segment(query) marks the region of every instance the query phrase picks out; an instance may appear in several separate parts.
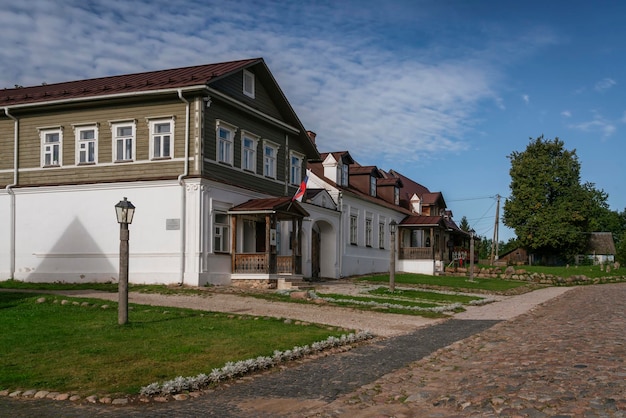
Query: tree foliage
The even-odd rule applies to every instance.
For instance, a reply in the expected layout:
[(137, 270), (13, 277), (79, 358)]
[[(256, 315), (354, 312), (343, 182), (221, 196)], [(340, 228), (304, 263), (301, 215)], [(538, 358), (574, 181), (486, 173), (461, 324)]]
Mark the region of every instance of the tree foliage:
[(466, 216), (463, 216), (459, 224), (459, 228), (464, 231), (467, 232), (469, 232), (471, 228), (467, 219)]
[(566, 259), (584, 252), (589, 234), (596, 228), (598, 215), (608, 211), (606, 192), (596, 190), (593, 183), (580, 184), (580, 164), (575, 150), (569, 151), (564, 148), (564, 142), (556, 138), (552, 140), (545, 139), (541, 136), (531, 141), (524, 152), (513, 151), (508, 157), (511, 161), (511, 170), (510, 197), (505, 201), (503, 211), (503, 223), (514, 229), (520, 244), (533, 252), (547, 256), (554, 256)]

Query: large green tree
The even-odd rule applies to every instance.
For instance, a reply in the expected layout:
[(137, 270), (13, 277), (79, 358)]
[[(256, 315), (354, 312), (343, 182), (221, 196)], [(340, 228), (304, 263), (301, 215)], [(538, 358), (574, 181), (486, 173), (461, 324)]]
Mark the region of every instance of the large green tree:
[(510, 174), (511, 178), (509, 198), (505, 201), (503, 211), (503, 223), (514, 229), (520, 244), (533, 252), (547, 256), (556, 256), (566, 259), (583, 252), (587, 242), (588, 235), (593, 229), (595, 216), (609, 209), (606, 203), (607, 195), (602, 191), (597, 191), (592, 183), (580, 184), (580, 164), (575, 150), (565, 150), (563, 141), (556, 138), (552, 140), (541, 138), (532, 139), (524, 152), (514, 151), (508, 156), (511, 162)]

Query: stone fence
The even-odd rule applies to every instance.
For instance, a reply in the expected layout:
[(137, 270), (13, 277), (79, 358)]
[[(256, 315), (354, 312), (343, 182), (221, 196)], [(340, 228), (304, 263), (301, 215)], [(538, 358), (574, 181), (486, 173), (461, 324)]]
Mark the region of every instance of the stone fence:
[[(503, 267), (482, 267), (474, 266), (474, 278), (478, 279), (483, 278), (490, 278), (525, 281), (540, 284), (556, 286), (566, 286), (592, 284), (626, 282), (626, 275), (614, 275), (597, 278), (589, 278), (583, 274), (577, 275), (572, 275), (566, 278), (554, 275), (542, 273), (532, 273), (522, 269), (517, 269), (513, 266)], [(457, 276), (462, 275), (469, 276), (470, 268), (449, 267), (445, 269), (445, 275), (450, 276)], [(606, 273), (610, 272), (609, 268)]]

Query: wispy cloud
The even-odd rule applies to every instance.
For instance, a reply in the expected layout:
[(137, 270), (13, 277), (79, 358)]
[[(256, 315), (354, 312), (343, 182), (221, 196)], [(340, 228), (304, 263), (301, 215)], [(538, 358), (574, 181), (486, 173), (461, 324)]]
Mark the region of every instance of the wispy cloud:
[[(348, 148), (359, 161), (378, 165), (408, 163), (447, 153), (459, 153), (470, 146), (465, 138), (480, 122), (475, 115), (484, 106), (505, 108), (496, 90), (504, 50), (516, 52), (512, 42), (489, 43), (485, 48), (450, 50), (435, 41), (416, 46), (398, 45), (377, 35), (390, 25), (406, 24), (407, 28), (427, 19), (427, 14), (419, 7), (404, 8), (401, 20), (393, 6), (363, 8), (358, 2), (309, 4), (280, 1), (267, 2), (264, 7), (248, 2), (187, 1), (184, 5), (164, 0), (133, 2), (118, 0), (84, 2), (77, 0), (66, 0), (61, 6), (46, 0), (10, 3), (0, 15), (4, 46), (0, 51), (0, 86), (29, 85), (136, 72), (253, 57), (264, 57), (306, 127), (318, 133), (318, 144), (322, 152)], [(524, 42), (525, 48), (554, 42), (548, 32)], [(445, 46), (459, 44), (441, 39)], [(381, 143), (387, 144), (381, 156)]]
[(565, 110), (561, 112), (561, 116), (565, 117), (566, 118), (570, 118), (572, 115), (570, 111), (569, 110)]
[(530, 99), (529, 95), (525, 94), (522, 95), (522, 101), (523, 99), (524, 103), (528, 105), (530, 103)]
[(617, 84), (613, 79), (609, 78), (604, 78), (604, 79), (600, 81), (595, 84), (594, 89), (599, 92), (602, 92), (607, 90), (611, 88)]
[(596, 112), (594, 112), (593, 119), (591, 120), (569, 125), (569, 128), (589, 133), (600, 133), (602, 138), (602, 139), (606, 139), (615, 133), (616, 129), (614, 122), (608, 120)]

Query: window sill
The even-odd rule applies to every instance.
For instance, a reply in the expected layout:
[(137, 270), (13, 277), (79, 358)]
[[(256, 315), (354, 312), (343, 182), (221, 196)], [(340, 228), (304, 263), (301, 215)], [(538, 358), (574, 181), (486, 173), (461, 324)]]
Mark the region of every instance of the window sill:
[(156, 157), (151, 159), (151, 161), (159, 161), (170, 160), (173, 158), (169, 156), (166, 157)]
[(42, 168), (57, 168), (62, 166), (58, 164), (53, 164), (51, 165), (43, 165)]
[(96, 162), (81, 162), (77, 163), (77, 166), (91, 166), (96, 165)]
[(130, 163), (134, 162), (134, 160), (115, 160), (114, 163)]

